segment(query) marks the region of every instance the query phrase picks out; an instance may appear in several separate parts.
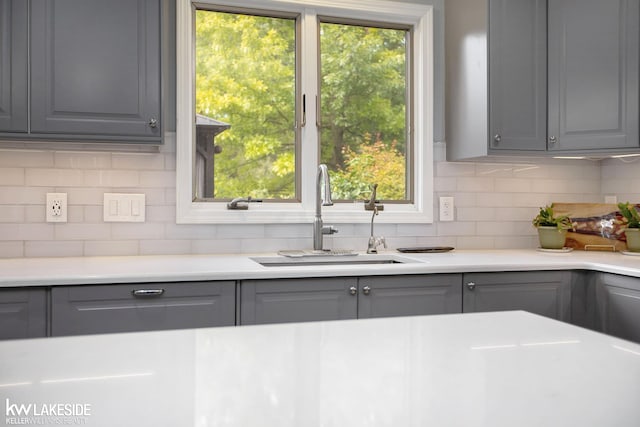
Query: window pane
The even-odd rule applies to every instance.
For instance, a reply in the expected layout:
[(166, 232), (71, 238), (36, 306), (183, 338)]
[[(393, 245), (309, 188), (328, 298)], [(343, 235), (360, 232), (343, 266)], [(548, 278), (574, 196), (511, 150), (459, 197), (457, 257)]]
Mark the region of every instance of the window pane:
[[(196, 134), (202, 134), (201, 140), (197, 142), (196, 168), (199, 178), (197, 196), (227, 199), (243, 196), (266, 199), (296, 199), (296, 134), (294, 130), (295, 115), (296, 63), (296, 19), (257, 16), (197, 9), (195, 26), (196, 58), (196, 98), (197, 128)], [(216, 155), (211, 139), (215, 134)]]
[(403, 201), (410, 200), (408, 181), (408, 163), (410, 143), (407, 139), (408, 113), (407, 102), (408, 68), (407, 49), (408, 31), (357, 25), (350, 25), (322, 22), (320, 26), (321, 96), (321, 162), (327, 164), (332, 172), (332, 188), (335, 199), (361, 199), (369, 195), (371, 183), (378, 183), (378, 198), (385, 200)]

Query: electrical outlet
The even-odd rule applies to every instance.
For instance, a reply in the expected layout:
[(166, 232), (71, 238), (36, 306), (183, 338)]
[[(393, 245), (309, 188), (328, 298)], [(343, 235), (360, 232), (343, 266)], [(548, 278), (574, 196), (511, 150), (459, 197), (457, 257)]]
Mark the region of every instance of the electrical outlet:
[(439, 201), (440, 203), (440, 221), (454, 221), (454, 197), (440, 197)]
[(67, 193), (46, 193), (46, 222), (67, 222)]

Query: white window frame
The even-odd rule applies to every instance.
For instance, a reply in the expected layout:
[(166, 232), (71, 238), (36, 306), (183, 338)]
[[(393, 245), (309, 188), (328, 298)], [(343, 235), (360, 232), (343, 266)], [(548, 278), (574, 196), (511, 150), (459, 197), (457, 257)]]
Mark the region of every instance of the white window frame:
[[(413, 89), (414, 103), (412, 113), (414, 154), (413, 159), (414, 203), (388, 203), (375, 221), (382, 223), (433, 223), (433, 11), (432, 6), (409, 3), (374, 0), (205, 0), (194, 2), (187, 0), (178, 0), (176, 7), (176, 223), (204, 224), (209, 223), (226, 224), (249, 223), (312, 223), (315, 212), (315, 184), (319, 151), (317, 147), (303, 144), (301, 151), (301, 203), (281, 202), (251, 203), (248, 210), (227, 210), (225, 202), (193, 201), (195, 143), (194, 139), (195, 95), (193, 21), (193, 4), (229, 6), (257, 9), (300, 13), (302, 18), (302, 31), (301, 50), (317, 49), (317, 16), (330, 16), (410, 25), (413, 29)], [(322, 208), (324, 222), (332, 223), (363, 223), (371, 221), (371, 212), (364, 210), (362, 201), (351, 203), (336, 203), (332, 206)], [(314, 99), (318, 91), (317, 78), (317, 55), (302, 55), (301, 89), (308, 99)], [(316, 111), (315, 103), (306, 103), (307, 125), (302, 130), (302, 140), (318, 141), (318, 129), (309, 123), (315, 123)]]

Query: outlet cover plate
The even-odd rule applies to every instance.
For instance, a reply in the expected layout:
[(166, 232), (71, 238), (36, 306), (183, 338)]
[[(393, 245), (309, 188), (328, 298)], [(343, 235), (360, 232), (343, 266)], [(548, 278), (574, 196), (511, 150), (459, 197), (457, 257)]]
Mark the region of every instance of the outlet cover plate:
[(67, 223), (67, 193), (46, 193), (46, 222), (63, 223)]

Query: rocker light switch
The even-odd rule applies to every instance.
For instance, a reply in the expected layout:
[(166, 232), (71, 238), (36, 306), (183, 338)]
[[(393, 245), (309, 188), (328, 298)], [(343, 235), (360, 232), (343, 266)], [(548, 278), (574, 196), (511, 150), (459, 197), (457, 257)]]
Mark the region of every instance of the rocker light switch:
[(145, 222), (145, 194), (104, 193), (103, 207), (104, 221), (107, 222)]

